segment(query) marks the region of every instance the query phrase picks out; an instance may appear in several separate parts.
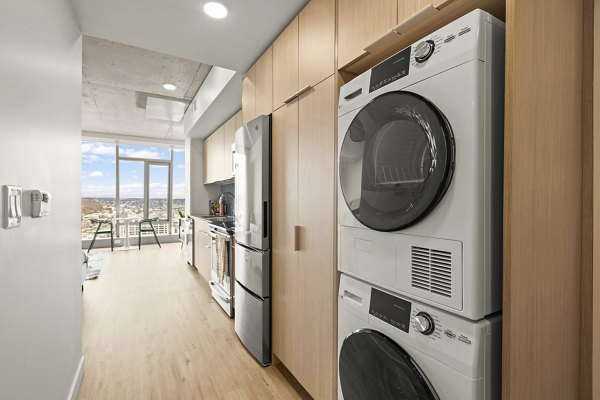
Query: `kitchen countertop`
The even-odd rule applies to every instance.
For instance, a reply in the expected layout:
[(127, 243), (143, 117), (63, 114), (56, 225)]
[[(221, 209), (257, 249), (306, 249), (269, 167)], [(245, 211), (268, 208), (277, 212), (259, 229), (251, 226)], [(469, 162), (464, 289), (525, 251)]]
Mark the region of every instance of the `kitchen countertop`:
[(209, 215), (208, 215), (192, 214), (191, 217), (202, 219), (210, 223), (211, 222), (234, 222), (235, 220), (236, 219), (232, 216)]

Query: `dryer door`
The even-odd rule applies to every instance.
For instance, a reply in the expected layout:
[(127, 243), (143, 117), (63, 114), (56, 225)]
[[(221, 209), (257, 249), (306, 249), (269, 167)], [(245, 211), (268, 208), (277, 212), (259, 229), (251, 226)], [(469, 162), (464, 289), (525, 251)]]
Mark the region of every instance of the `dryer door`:
[(445, 117), (430, 101), (411, 92), (399, 91), (386, 93), (374, 99), (357, 114), (345, 135), (340, 152), (339, 175), (341, 189), (346, 203), (352, 213), (364, 225), (377, 231), (394, 231), (406, 228), (423, 219), (439, 202), (449, 186), (454, 167), (454, 140), (451, 128)]
[(423, 375), (407, 353), (395, 342), (379, 332), (368, 329), (363, 329), (350, 334), (344, 341), (340, 350), (339, 369), (340, 382), (344, 400), (363, 400), (367, 399), (390, 400), (437, 400), (438, 398), (428, 381)]

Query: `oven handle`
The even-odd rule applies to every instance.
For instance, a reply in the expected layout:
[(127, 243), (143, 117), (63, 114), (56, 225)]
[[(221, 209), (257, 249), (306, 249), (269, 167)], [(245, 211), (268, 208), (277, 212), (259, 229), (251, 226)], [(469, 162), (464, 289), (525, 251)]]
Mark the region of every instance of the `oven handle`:
[(230, 301), (230, 299), (226, 297), (225, 297), (220, 293), (220, 289), (217, 284), (213, 281), (210, 281), (209, 283), (214, 290), (214, 293), (223, 301), (228, 304)]
[(225, 240), (229, 242), (231, 239), (229, 235), (222, 234), (211, 231), (209, 234), (211, 237), (212, 238), (216, 239), (217, 237), (221, 237), (225, 238)]

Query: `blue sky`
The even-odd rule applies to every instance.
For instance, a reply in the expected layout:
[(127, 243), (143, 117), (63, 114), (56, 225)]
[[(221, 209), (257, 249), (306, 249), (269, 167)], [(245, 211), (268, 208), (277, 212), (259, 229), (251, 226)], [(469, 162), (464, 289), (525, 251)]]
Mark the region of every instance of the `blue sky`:
[[(116, 161), (115, 145), (110, 143), (90, 142), (82, 142), (82, 197), (103, 198), (112, 198), (116, 197), (115, 180)], [(120, 166), (121, 174), (121, 198), (134, 197), (143, 197), (143, 191), (144, 173), (143, 162), (122, 161)], [(165, 147), (153, 147), (126, 145), (120, 145), (120, 155), (127, 157), (165, 159), (169, 158), (169, 149)], [(184, 198), (185, 184), (185, 154), (183, 149), (174, 149), (173, 175), (174, 179), (173, 194), (174, 199)], [(167, 168), (159, 166), (150, 166), (150, 198), (166, 198), (168, 181)]]

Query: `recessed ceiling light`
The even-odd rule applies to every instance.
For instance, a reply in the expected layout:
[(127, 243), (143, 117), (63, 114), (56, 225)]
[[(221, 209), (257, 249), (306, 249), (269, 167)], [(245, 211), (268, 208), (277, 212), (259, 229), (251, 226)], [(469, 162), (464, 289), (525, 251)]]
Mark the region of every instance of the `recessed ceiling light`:
[(217, 2), (207, 2), (204, 6), (203, 8), (205, 13), (212, 18), (221, 19), (227, 16), (228, 12), (227, 8), (222, 4)]
[(165, 83), (164, 85), (163, 83), (163, 88), (167, 90), (172, 91), (176, 90), (178, 88), (173, 84), (169, 83)]

